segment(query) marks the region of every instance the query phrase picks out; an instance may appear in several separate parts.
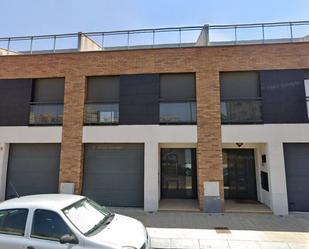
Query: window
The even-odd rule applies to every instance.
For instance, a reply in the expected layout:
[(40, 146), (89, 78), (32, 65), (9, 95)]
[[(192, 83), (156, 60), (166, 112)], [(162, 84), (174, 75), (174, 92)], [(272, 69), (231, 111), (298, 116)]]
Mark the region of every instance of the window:
[(87, 77), (87, 94), (85, 108), (85, 124), (113, 124), (118, 123), (119, 117), (119, 76), (105, 76), (103, 77)]
[(70, 229), (68, 227), (60, 216), (60, 215), (54, 212), (46, 210), (36, 210), (34, 214), (32, 228), (31, 237), (35, 238), (51, 240), (59, 241), (62, 236), (65, 235), (70, 235), (74, 236)]
[(227, 73), (221, 73), (220, 76), (221, 107), (221, 123), (259, 123), (263, 121), (262, 114), (262, 103), (259, 78), (258, 72), (229, 72)]
[(8, 210), (1, 210), (0, 213), (0, 233), (5, 234), (15, 235), (22, 236), (24, 235), (25, 227), (27, 219), (28, 211), (27, 209), (12, 209)]
[(33, 81), (32, 94), (32, 101), (30, 105), (30, 118), (29, 123), (32, 125), (62, 125), (63, 112), (64, 92), (64, 78), (51, 78), (49, 79), (36, 79)]
[(196, 109), (195, 78), (195, 74), (164, 74), (160, 75), (160, 124), (179, 124), (196, 123)]
[(305, 86), (306, 98), (307, 106), (308, 120), (309, 118), (309, 79), (306, 79), (305, 82)]
[[(115, 216), (107, 210), (107, 209), (88, 199), (84, 199), (79, 201), (68, 207), (63, 210), (64, 213), (72, 223), (76, 227), (85, 235), (88, 235), (94, 232), (101, 227), (104, 227), (110, 219), (111, 219)], [(88, 217), (86, 218), (80, 218), (82, 217)]]

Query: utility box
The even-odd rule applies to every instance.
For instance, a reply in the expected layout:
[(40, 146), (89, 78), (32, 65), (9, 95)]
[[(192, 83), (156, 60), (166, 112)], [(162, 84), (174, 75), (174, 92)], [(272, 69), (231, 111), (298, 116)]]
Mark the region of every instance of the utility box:
[(63, 194), (74, 194), (75, 184), (70, 182), (64, 182), (60, 184), (60, 193)]
[(204, 212), (209, 213), (220, 213), (221, 211), (221, 202), (220, 193), (219, 182), (217, 181), (208, 181), (204, 182)]

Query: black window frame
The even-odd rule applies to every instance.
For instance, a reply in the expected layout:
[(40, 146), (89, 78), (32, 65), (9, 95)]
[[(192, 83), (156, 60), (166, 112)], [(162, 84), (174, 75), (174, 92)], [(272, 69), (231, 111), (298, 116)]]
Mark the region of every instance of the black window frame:
[[(196, 97), (196, 93), (197, 89), (196, 84), (196, 72), (178, 72), (176, 73), (164, 73), (159, 75), (160, 79), (159, 80), (159, 122), (160, 125), (196, 125), (197, 123), (197, 107), (196, 102), (197, 104)], [(161, 77), (165, 75), (183, 75), (185, 74), (192, 74), (194, 77), (194, 98), (178, 98), (167, 100), (169, 99), (163, 98), (161, 96)], [(185, 103), (189, 104), (191, 103), (195, 104), (195, 121), (185, 122), (162, 122), (161, 119), (161, 103), (172, 103), (170, 104)], [(191, 111), (191, 120), (192, 118), (192, 109)]]
[[(35, 78), (31, 79), (32, 83), (31, 99), (29, 103), (29, 115), (28, 125), (31, 126), (62, 126), (63, 124), (64, 106), (65, 87), (65, 77), (50, 77), (46, 78)], [(38, 80), (43, 80), (46, 79), (63, 79), (64, 96), (62, 101), (40, 101), (38, 102), (34, 100), (35, 88), (35, 81)], [(62, 104), (62, 121), (58, 123), (30, 123), (31, 106), (33, 105), (41, 106), (46, 105), (57, 105), (61, 106)]]
[(9, 209), (4, 209), (0, 210), (0, 212), (7, 212), (19, 210), (20, 212), (21, 210), (26, 211), (26, 217), (25, 224), (23, 229), (23, 233), (22, 234), (10, 233), (6, 233), (0, 230), (0, 234), (3, 235), (16, 236), (20, 237), (24, 237), (28, 219), (29, 219), (29, 209), (25, 208), (13, 208)]
[[(309, 88), (309, 78), (305, 78), (304, 80), (305, 94), (307, 108), (307, 112), (308, 120), (309, 122), (309, 90), (307, 93), (306, 90), (306, 86), (308, 83), (308, 90)], [(307, 84), (305, 83), (308, 82)]]
[[(119, 82), (117, 83), (119, 84), (118, 91), (118, 99), (100, 100), (88, 100), (88, 96), (86, 91), (86, 93), (84, 105), (84, 113), (83, 124), (86, 126), (104, 126), (119, 125), (119, 117), (120, 113), (119, 113), (120, 93), (120, 75), (90, 75), (86, 77), (86, 89), (88, 89), (88, 79), (92, 77), (103, 77), (101, 78), (108, 77), (117, 77)], [(113, 104), (117, 104), (118, 106), (118, 118), (117, 122), (86, 122), (87, 116), (86, 118), (87, 112), (86, 114), (87, 108), (86, 107), (89, 103), (89, 105), (94, 104), (92, 105), (99, 104), (104, 105)]]
[[(230, 97), (224, 98), (226, 97), (221, 97), (221, 92), (220, 95), (220, 110), (221, 124), (225, 125), (234, 124), (263, 124), (264, 122), (263, 114), (261, 88), (260, 76), (259, 71), (236, 71), (234, 72), (222, 72), (218, 73), (220, 74), (219, 80), (220, 78), (220, 92), (221, 90), (221, 83), (222, 85), (221, 78), (221, 74), (228, 73), (232, 73), (253, 72), (257, 74), (258, 80), (259, 96), (257, 97)], [(249, 121), (251, 120), (245, 121), (228, 121), (222, 120), (222, 111), (221, 113), (222, 103), (225, 102), (233, 102), (235, 101), (236, 102), (257, 101), (261, 103), (261, 120), (255, 120)]]
[(39, 211), (45, 211), (53, 213), (59, 216), (59, 217), (62, 221), (67, 227), (68, 229), (71, 233), (70, 235), (75, 236), (73, 237), (77, 238), (75, 234), (74, 234), (72, 230), (67, 224), (60, 214), (53, 210), (43, 209), (35, 209), (33, 212), (31, 224), (30, 238), (44, 240), (58, 242), (60, 242), (60, 238), (58, 239), (54, 238), (50, 238), (44, 237), (33, 235), (34, 225), (34, 221), (36, 212)]

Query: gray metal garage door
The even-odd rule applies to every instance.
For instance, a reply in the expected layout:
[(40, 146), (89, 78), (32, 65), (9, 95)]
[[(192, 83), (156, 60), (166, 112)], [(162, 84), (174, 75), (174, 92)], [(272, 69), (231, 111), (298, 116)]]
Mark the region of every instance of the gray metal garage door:
[(284, 152), (286, 173), (288, 198), (289, 208), (290, 211), (296, 211), (309, 212), (309, 200), (308, 196), (309, 182), (309, 144), (303, 144), (289, 143), (284, 145)]
[(142, 144), (87, 144), (85, 147), (84, 170), (83, 189), (83, 194), (103, 205), (112, 206), (143, 207), (144, 193), (144, 150)]
[(52, 193), (58, 193), (58, 184), (60, 157), (60, 144), (11, 144), (9, 151), (9, 160), (7, 172), (6, 199), (14, 197), (15, 195), (12, 185), (15, 187), (20, 196), (33, 194)]

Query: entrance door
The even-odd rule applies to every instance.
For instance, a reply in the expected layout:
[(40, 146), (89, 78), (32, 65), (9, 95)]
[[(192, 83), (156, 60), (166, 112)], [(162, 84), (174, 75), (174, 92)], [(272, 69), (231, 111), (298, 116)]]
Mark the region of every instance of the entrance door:
[(232, 199), (253, 200), (257, 200), (256, 179), (255, 171), (254, 150), (252, 149), (224, 149), (223, 152), (224, 182), (225, 199)]
[(161, 149), (161, 198), (197, 198), (197, 187), (196, 164), (196, 149)]

